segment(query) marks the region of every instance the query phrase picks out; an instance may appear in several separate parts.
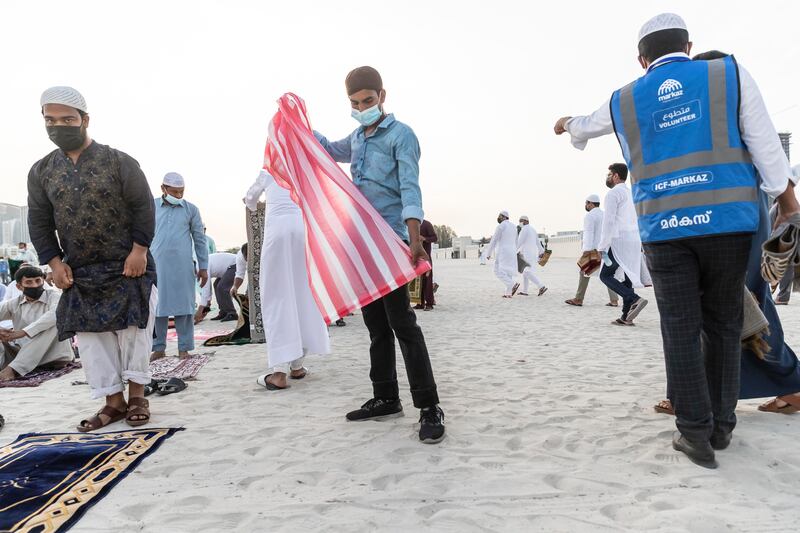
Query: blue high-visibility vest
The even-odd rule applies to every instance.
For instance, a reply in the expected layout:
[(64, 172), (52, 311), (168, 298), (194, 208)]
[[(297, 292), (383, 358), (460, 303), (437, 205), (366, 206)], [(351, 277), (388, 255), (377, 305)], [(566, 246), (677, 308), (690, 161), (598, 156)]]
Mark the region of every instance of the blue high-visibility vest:
[(613, 93), (610, 105), (614, 128), (630, 171), (632, 191), (642, 242), (656, 242), (711, 235), (755, 232), (758, 226), (757, 175), (739, 130), (740, 85), (737, 65), (733, 56), (710, 61), (693, 61), (684, 57), (670, 58), (652, 68), (642, 77)]

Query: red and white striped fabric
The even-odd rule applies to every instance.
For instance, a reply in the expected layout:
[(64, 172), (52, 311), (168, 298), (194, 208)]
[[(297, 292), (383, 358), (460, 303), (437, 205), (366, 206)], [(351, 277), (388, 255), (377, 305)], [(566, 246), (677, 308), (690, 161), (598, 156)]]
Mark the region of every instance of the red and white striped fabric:
[(307, 115), (304, 100), (288, 92), (278, 100), (279, 110), (270, 122), (263, 167), (273, 176), (279, 185), (290, 190), (292, 198), (302, 211), (306, 229), (306, 255), (311, 289), (321, 313), (328, 324), (378, 299), (430, 270), (427, 261), (412, 267), (410, 249), (390, 227), (314, 137)]

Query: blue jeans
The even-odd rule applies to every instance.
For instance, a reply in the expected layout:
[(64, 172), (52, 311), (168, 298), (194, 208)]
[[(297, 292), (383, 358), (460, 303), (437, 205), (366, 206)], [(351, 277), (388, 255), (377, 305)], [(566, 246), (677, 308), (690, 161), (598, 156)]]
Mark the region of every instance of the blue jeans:
[(622, 319), (626, 321), (631, 305), (639, 299), (633, 288), (630, 280), (626, 274), (623, 282), (616, 279), (615, 274), (619, 268), (619, 264), (614, 257), (612, 250), (608, 250), (608, 256), (612, 263), (610, 266), (603, 264), (600, 275), (600, 280), (611, 290), (620, 296), (623, 300), (622, 315)]
[[(195, 346), (194, 341), (194, 316), (190, 314), (188, 315), (174, 316), (175, 326), (178, 336), (178, 350), (188, 352), (194, 350)], [(166, 347), (166, 338), (167, 334), (169, 317), (156, 317), (155, 322), (155, 337), (153, 341), (153, 351), (164, 351)]]

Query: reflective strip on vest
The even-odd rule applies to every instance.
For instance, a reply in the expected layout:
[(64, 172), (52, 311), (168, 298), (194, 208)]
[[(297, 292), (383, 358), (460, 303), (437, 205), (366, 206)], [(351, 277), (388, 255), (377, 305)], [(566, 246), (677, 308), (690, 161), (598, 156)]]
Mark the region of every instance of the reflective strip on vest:
[[(676, 101), (675, 117), (667, 114), (669, 108), (650, 106), (648, 98), (665, 76), (669, 78), (662, 83), (674, 82), (680, 91), (681, 84), (703, 79), (697, 61), (685, 66), (677, 66), (690, 60), (679, 60), (670, 68), (667, 63), (617, 91), (612, 97), (611, 111), (618, 137), (628, 162), (642, 241), (651, 242), (729, 232), (753, 231), (757, 224), (757, 210), (754, 206), (758, 198), (757, 180), (751, 158), (738, 133), (738, 124), (728, 124), (737, 115), (728, 105), (739, 107), (736, 100), (728, 101), (728, 84), (739, 78), (728, 67), (735, 69), (735, 59), (730, 58), (707, 61), (707, 96), (696, 93), (703, 86), (695, 84), (694, 97), (690, 93)], [(687, 124), (700, 119), (705, 126), (692, 126), (685, 143), (682, 147), (680, 132), (665, 133), (667, 128), (684, 128), (683, 124), (672, 125), (670, 119), (694, 117), (697, 112), (699, 118), (686, 120)], [(705, 142), (698, 141), (697, 127), (705, 127)], [(643, 140), (641, 127), (655, 127), (655, 133), (648, 130)], [(645, 163), (645, 151), (649, 160), (657, 159), (651, 163)], [(643, 149), (642, 140), (652, 144)], [(644, 107), (637, 111), (637, 102)], [(659, 142), (660, 137), (662, 133), (667, 136)], [(660, 73), (651, 79), (654, 71)]]

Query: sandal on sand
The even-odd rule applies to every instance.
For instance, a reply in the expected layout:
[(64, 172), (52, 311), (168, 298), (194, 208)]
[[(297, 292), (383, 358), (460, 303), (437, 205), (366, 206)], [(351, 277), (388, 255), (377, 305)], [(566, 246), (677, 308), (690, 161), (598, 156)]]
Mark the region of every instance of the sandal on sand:
[[(769, 412), (783, 414), (792, 414), (800, 411), (800, 399), (794, 397), (790, 396), (786, 396), (775, 398), (763, 404), (758, 406), (758, 410), (764, 412)], [(787, 404), (779, 408), (777, 405), (777, 399), (784, 401)], [(790, 400), (795, 401), (795, 404), (790, 403)]]
[(545, 286), (546, 287), (541, 287), (538, 293), (538, 296), (541, 296), (547, 292), (548, 288)]
[(161, 396), (176, 393), (185, 390), (188, 386), (183, 380), (179, 378), (173, 377), (165, 382), (160, 384), (156, 393)]
[(569, 299), (564, 302), (567, 304), (573, 306), (583, 306), (582, 301), (578, 300), (573, 298), (574, 299)]
[(620, 318), (615, 319), (617, 320), (611, 322), (612, 325), (625, 326), (635, 326), (635, 324), (631, 321), (627, 321)]
[(296, 370), (298, 371), (302, 370), (302, 374), (298, 376), (293, 375), (292, 372), (295, 372), (295, 370), (291, 370), (289, 377), (290, 379), (299, 380), (300, 380), (306, 377), (308, 373), (308, 369), (305, 367), (300, 367), (302, 368)]
[(612, 307), (618, 307), (619, 305), (618, 303), (610, 302), (608, 303), (606, 303), (605, 306)]
[(670, 401), (671, 400), (663, 400), (654, 405), (654, 410), (659, 413), (666, 414), (674, 416), (675, 415), (674, 410)]
[(150, 421), (149, 401), (142, 397), (134, 397), (129, 399), (128, 404), (128, 409), (126, 417), (126, 421), (129, 426), (135, 427), (142, 426)]
[(146, 397), (158, 391), (163, 384), (167, 382), (167, 379), (152, 379), (150, 383), (144, 387), (144, 396)]
[[(80, 432), (87, 432), (102, 428), (110, 424), (121, 420), (126, 417), (126, 412), (118, 409), (109, 405), (105, 405), (100, 411), (91, 417), (80, 422), (76, 429)], [(109, 418), (108, 422), (103, 422), (99, 415), (103, 415)]]
[(287, 389), (289, 387), (279, 387), (268, 381), (268, 378), (273, 374), (266, 374), (257, 378), (257, 384), (260, 385), (270, 391), (283, 390)]

